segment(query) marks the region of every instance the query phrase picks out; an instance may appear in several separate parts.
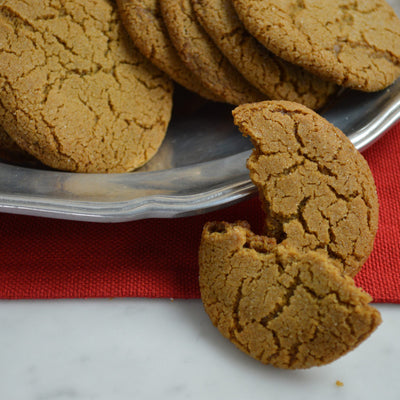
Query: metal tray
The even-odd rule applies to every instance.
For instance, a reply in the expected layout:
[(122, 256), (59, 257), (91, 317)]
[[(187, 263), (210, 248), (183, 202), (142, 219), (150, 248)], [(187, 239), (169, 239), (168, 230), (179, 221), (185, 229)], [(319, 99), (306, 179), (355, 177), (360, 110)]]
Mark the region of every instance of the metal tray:
[[(250, 141), (243, 137), (233, 124), (230, 105), (203, 102), (189, 93), (183, 92), (184, 101), (177, 103), (166, 138), (160, 150), (153, 160), (138, 172), (119, 174), (81, 174), (26, 168), (0, 163), (0, 211), (12, 213), (76, 220), (108, 222), (118, 222), (158, 217), (167, 218), (186, 216), (207, 212), (239, 201), (253, 194), (256, 190), (249, 178), (245, 164), (252, 147)], [(370, 94), (344, 90), (321, 114), (347, 134), (358, 150), (362, 151), (372, 144), (400, 118), (400, 78), (392, 86), (381, 92)]]

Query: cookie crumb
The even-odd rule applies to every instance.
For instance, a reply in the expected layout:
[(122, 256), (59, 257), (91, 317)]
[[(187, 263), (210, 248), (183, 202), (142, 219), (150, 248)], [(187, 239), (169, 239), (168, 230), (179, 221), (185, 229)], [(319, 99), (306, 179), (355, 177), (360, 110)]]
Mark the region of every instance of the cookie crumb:
[(336, 380), (336, 386), (339, 387), (343, 387), (344, 385), (344, 383), (339, 380)]

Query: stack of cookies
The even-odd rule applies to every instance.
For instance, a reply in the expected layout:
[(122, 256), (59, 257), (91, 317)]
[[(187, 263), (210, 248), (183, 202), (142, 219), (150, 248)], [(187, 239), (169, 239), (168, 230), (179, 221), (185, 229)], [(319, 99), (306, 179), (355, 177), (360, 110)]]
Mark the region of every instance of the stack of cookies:
[(356, 2), (350, 0), (317, 2), (291, 0), (286, 2), (269, 0), (117, 0), (123, 22), (135, 44), (143, 54), (175, 81), (209, 99), (227, 102), (235, 105), (269, 99), (294, 101), (313, 109), (320, 109), (341, 86), (364, 91), (377, 91), (389, 86), (400, 74), (400, 22), (391, 7), (383, 0), (367, 0)]
[(400, 74), (400, 21), (385, 0), (349, 0), (313, 2), (305, 0), (117, 0), (44, 0), (0, 0), (0, 126), (0, 155), (4, 158), (33, 158), (52, 168), (80, 172), (129, 172), (145, 164), (157, 151), (162, 143), (171, 117), (173, 81), (209, 100), (237, 105), (270, 99), (297, 102), (315, 110), (321, 109), (341, 87), (365, 91), (378, 91), (390, 85)]

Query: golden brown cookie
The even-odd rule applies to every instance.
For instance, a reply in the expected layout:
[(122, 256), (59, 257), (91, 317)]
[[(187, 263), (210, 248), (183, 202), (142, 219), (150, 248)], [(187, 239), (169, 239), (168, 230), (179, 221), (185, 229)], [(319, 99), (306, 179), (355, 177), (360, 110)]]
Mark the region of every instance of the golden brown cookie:
[(124, 172), (140, 167), (152, 157), (162, 143), (170, 117), (172, 105), (172, 82), (139, 53), (133, 46), (119, 19), (115, 3), (110, 0), (0, 0), (0, 119), (7, 133), (24, 149), (49, 166), (59, 169), (80, 172)]
[(288, 100), (298, 102), (314, 109), (318, 109), (325, 105), (329, 99), (337, 90), (337, 86), (321, 79), (303, 69), (289, 63), (271, 53), (247, 32), (237, 15), (233, 6), (231, 0), (192, 0), (193, 7), (199, 21), (204, 28), (222, 52), (244, 77), (254, 86), (272, 100)]
[(228, 103), (237, 105), (249, 102), (264, 100), (266, 96), (262, 94), (240, 75), (238, 71), (234, 68), (219, 50), (208, 35), (203, 29), (196, 19), (190, 0), (160, 0), (161, 7), (163, 18), (168, 30), (171, 40), (183, 62), (198, 78), (202, 84), (218, 96)]
[(372, 333), (381, 322), (380, 313), (368, 304), (372, 298), (356, 286), (351, 278), (342, 274), (325, 256), (312, 251), (302, 254), (281, 244), (276, 246), (271, 239), (254, 235), (245, 223), (232, 224), (221, 222), (206, 223), (203, 231), (199, 253), (200, 273), (199, 277), (201, 296), (205, 309), (213, 323), (225, 337), (232, 341), (238, 348), (261, 362), (277, 367), (290, 369), (309, 368), (330, 363), (355, 348)]
[(322, 117), (306, 107), (296, 103), (281, 101), (268, 101), (240, 106), (233, 111), (235, 123), (243, 134), (250, 137), (255, 148), (247, 163), (252, 181), (258, 188), (266, 216), (266, 234), (294, 248), (302, 251), (315, 250), (329, 256), (341, 270), (352, 277), (359, 271), (371, 252), (378, 225), (378, 200), (374, 180), (367, 162), (343, 133)]
[(232, 0), (238, 15), (250, 33), (275, 54), (318, 75), (324, 79), (330, 80), (346, 87), (364, 91), (375, 91), (383, 89), (393, 83), (400, 74), (400, 21), (390, 6), (383, 0), (340, 0), (336, 1), (326, 0), (315, 1), (307, 0), (287, 0), (283, 1), (273, 0)]
[(215, 95), (200, 84), (197, 78), (183, 63), (177, 53), (169, 38), (168, 33), (162, 18), (160, 9), (159, 0), (117, 0), (118, 9), (125, 27), (137, 48), (156, 66), (167, 74), (175, 81), (187, 89), (196, 93), (210, 100), (220, 101)]

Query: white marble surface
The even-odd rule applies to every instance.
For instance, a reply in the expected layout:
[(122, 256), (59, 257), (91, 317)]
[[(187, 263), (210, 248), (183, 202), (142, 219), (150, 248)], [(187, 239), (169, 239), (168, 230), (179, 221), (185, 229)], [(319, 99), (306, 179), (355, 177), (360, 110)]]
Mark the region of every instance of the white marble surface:
[[(400, 400), (400, 340), (400, 305), (377, 305), (382, 314), (384, 322), (374, 334), (354, 351), (327, 366), (300, 371), (286, 371), (263, 365), (242, 353), (221, 336), (208, 319), (199, 300), (105, 299), (99, 300), (17, 301), (0, 301), (0, 400), (73, 400), (212, 399), (275, 399), (318, 400), (342, 399), (371, 399)], [(344, 382), (342, 388), (336, 385), (337, 380)]]

